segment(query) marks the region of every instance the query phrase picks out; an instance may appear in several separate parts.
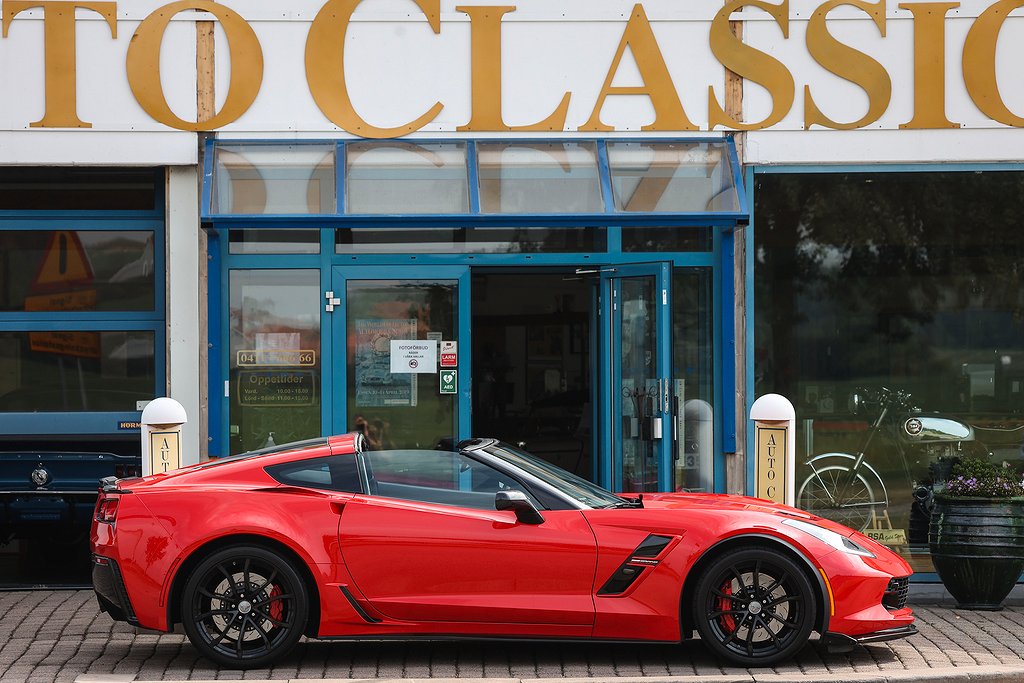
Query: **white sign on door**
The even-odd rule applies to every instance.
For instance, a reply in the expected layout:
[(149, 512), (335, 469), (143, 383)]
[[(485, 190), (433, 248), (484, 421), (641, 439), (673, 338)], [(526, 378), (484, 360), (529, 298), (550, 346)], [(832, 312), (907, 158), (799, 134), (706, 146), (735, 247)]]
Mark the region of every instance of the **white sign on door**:
[(413, 340), (390, 340), (390, 372), (394, 374), (423, 374), (428, 373), (432, 374), (437, 372), (437, 343), (432, 340), (423, 341)]

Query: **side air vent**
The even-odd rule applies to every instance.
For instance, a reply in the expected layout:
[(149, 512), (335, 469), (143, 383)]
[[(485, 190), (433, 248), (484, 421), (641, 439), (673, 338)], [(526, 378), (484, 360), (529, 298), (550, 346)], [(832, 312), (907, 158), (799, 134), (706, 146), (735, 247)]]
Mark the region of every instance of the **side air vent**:
[(597, 595), (620, 595), (630, 588), (643, 573), (645, 569), (659, 565), (659, 561), (655, 559), (667, 546), (673, 538), (663, 536), (649, 535), (631, 554), (629, 559), (621, 565), (598, 591)]

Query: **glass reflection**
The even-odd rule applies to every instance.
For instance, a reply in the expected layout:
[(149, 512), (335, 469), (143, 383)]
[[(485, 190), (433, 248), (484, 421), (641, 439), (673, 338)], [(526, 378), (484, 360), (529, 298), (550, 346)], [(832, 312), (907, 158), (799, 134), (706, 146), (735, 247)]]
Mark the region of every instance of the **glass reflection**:
[(346, 145), (346, 214), (438, 214), (467, 213), (469, 209), (468, 175), (465, 144), (456, 143), (415, 144), (403, 142), (375, 142), (350, 143)]
[(217, 214), (327, 214), (335, 212), (335, 146), (331, 144), (282, 145), (278, 144), (222, 144), (215, 148), (211, 212)]
[(609, 142), (608, 157), (615, 207), (618, 211), (639, 212), (734, 212), (739, 210), (739, 201), (726, 145), (722, 143), (700, 142)]
[(136, 401), (153, 399), (155, 386), (154, 339), (153, 332), (137, 331), (86, 331), (70, 329), (56, 331), (0, 332), (0, 412), (66, 412), (89, 411), (127, 412), (136, 410)]
[[(941, 486), (953, 457), (977, 452), (1020, 473), (1024, 468), (1024, 283), (1020, 266), (1024, 259), (1018, 225), (1024, 206), (1024, 174), (1013, 172), (978, 173), (897, 173), (762, 175), (755, 182), (756, 395), (774, 391), (792, 398), (798, 412), (797, 457), (801, 465), (816, 456), (864, 453), (871, 468), (853, 471), (851, 457), (815, 461), (815, 470), (826, 469), (815, 489), (819, 500), (834, 479), (867, 500), (886, 501), (871, 514), (854, 520), (907, 556), (917, 571), (931, 571), (927, 550), (928, 499), (920, 487)], [(924, 429), (940, 416), (971, 426), (974, 438), (912, 439), (909, 430)], [(808, 464), (797, 469), (798, 487), (815, 473)], [(893, 401), (884, 390), (904, 392), (906, 399)]]
[(155, 304), (154, 253), (154, 233), (150, 231), (90, 231), (59, 230), (55, 231), (0, 231), (0, 311), (153, 311)]
[(561, 142), (557, 143), (477, 143), (481, 212), (486, 213), (589, 213), (603, 211), (603, 205), (597, 160), (596, 144), (588, 142)]
[(230, 449), (234, 453), (320, 436), (321, 432), (320, 276), (317, 270), (233, 270), (230, 275)]

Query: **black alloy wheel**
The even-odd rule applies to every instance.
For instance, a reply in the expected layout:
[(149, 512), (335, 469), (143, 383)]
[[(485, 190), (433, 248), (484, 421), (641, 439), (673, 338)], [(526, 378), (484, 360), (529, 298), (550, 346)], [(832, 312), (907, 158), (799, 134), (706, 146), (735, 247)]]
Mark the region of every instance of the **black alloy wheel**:
[(783, 553), (767, 547), (750, 547), (727, 551), (702, 572), (695, 587), (693, 611), (694, 623), (702, 639), (711, 651), (733, 663), (745, 666), (767, 666), (789, 658), (805, 645), (810, 635), (816, 616), (816, 592), (803, 569), (792, 559)]
[(295, 646), (305, 629), (308, 612), (308, 599), (305, 585), (291, 562), (270, 550), (256, 546), (233, 546), (215, 552), (198, 565), (189, 576), (182, 597), (181, 611), (184, 628), (191, 642), (205, 656), (218, 664), (233, 668), (251, 668), (263, 666), (284, 656)]

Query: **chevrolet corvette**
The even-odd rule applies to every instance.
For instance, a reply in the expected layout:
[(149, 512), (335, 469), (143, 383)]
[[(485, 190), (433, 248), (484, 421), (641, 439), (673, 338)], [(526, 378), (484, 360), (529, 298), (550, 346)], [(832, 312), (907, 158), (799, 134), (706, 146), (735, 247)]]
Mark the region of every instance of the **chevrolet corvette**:
[(347, 434), (264, 449), (142, 478), (103, 480), (92, 526), (93, 582), (100, 609), (115, 619), (162, 632), (180, 625), (198, 651), (220, 666), (239, 668), (262, 667), (286, 655), (303, 635), (322, 639), (451, 638), (554, 639), (674, 643), (698, 635), (712, 652), (731, 663), (749, 667), (769, 665), (791, 657), (817, 632), (827, 647), (840, 649), (914, 635), (913, 612), (905, 606), (911, 569), (902, 558), (862, 534), (793, 508), (748, 497), (690, 493), (614, 494), (512, 446), (492, 439), (471, 439), (447, 450), (364, 450), (361, 435)]

